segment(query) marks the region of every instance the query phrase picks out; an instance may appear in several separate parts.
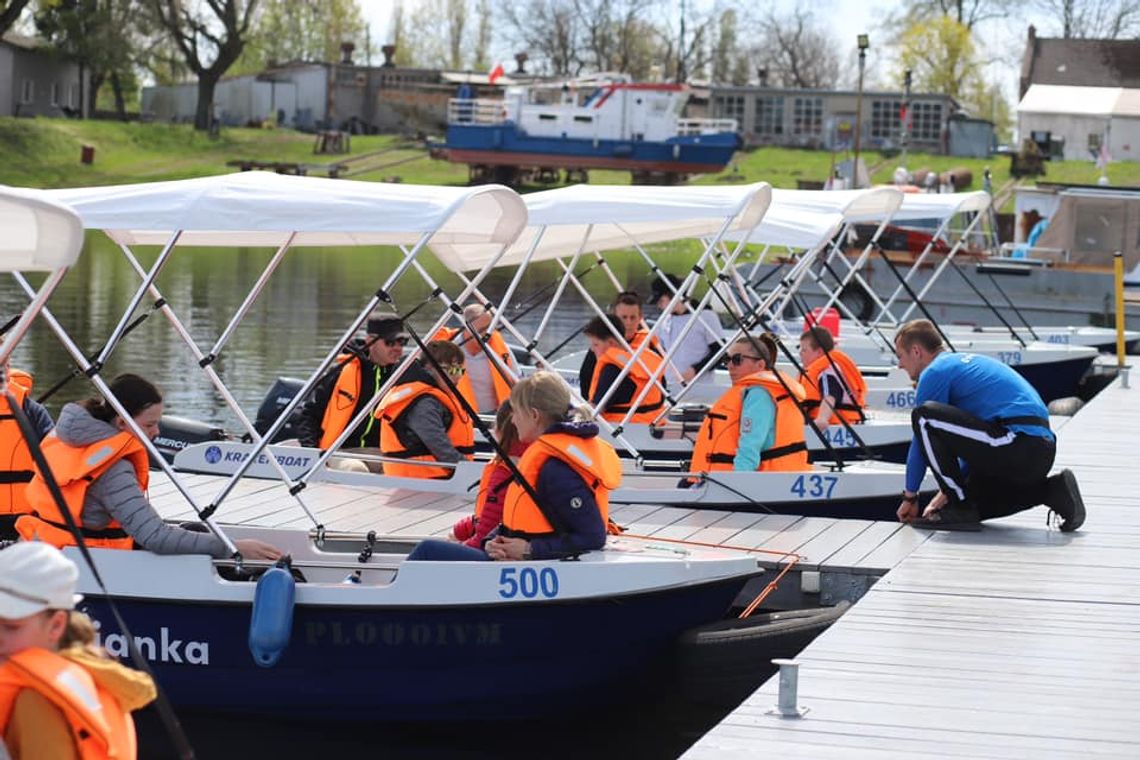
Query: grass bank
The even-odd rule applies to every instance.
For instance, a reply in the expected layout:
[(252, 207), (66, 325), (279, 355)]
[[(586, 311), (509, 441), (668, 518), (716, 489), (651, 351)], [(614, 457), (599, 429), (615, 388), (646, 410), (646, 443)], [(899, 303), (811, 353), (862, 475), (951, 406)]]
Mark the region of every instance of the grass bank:
[[(287, 130), (226, 127), (216, 139), (183, 125), (40, 119), (0, 118), (0, 183), (34, 187), (82, 186), (176, 179), (234, 171), (226, 162), (235, 159), (305, 163), (328, 163), (345, 157), (312, 154), (314, 136)], [(798, 180), (823, 180), (832, 168), (833, 155), (828, 152), (782, 148), (761, 148), (737, 154), (736, 160), (721, 174), (700, 176), (693, 181), (703, 183), (769, 181), (774, 187), (795, 188)], [(375, 161), (387, 164), (356, 178), (375, 181), (396, 177), (409, 184), (466, 184), (466, 167), (430, 160), (422, 149), (407, 144), (395, 136), (353, 136), (351, 157), (382, 150), (387, 151)], [(1008, 180), (1009, 158), (1000, 156), (978, 159), (911, 153), (908, 162), (911, 169), (927, 168), (939, 171), (964, 166), (974, 173), (974, 188), (980, 190), (983, 170), (991, 167), (996, 187)], [(1046, 181), (1095, 183), (1100, 172), (1089, 160), (1048, 163)], [(1107, 172), (1113, 184), (1140, 186), (1140, 162), (1120, 162), (1110, 165)], [(898, 160), (872, 152), (863, 154), (876, 182), (889, 182)], [(591, 171), (591, 183), (629, 184), (629, 176), (626, 172)], [(84, 144), (96, 148), (94, 164), (80, 164), (80, 149)]]

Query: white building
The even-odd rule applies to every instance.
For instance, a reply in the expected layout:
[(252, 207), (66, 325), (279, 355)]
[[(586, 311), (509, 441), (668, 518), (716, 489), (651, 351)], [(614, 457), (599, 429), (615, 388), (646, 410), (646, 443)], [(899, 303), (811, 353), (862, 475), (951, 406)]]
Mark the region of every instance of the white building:
[(1140, 90), (1132, 88), (1031, 84), (1018, 106), (1018, 133), (1023, 139), (1037, 132), (1050, 132), (1054, 144), (1060, 143), (1064, 160), (1094, 160), (1100, 153), (1102, 142), (1107, 139), (1110, 160), (1140, 160)]

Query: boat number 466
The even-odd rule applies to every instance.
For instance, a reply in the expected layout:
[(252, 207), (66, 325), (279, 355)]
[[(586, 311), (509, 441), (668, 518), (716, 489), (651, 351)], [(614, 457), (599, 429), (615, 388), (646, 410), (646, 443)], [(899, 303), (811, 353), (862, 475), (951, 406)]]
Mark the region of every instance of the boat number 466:
[(797, 476), (791, 486), (790, 492), (800, 498), (831, 498), (834, 488), (838, 481), (838, 476), (819, 475), (813, 474)]
[(501, 569), (499, 583), (499, 594), (501, 598), (508, 599), (515, 598), (520, 595), (524, 598), (531, 599), (538, 597), (553, 598), (557, 596), (559, 591), (559, 582), (557, 574), (554, 568), (546, 567), (539, 569), (532, 567), (507, 567)]

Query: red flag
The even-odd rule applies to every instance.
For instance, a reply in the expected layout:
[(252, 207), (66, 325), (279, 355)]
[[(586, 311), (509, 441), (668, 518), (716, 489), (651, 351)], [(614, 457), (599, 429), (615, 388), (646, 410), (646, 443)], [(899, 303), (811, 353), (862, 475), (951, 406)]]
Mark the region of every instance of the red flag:
[(899, 118), (902, 123), (907, 123), (907, 105), (904, 103), (900, 104), (899, 113)]
[(498, 78), (504, 75), (504, 68), (502, 63), (498, 63), (490, 72), (488, 78), (488, 84), (494, 84)]

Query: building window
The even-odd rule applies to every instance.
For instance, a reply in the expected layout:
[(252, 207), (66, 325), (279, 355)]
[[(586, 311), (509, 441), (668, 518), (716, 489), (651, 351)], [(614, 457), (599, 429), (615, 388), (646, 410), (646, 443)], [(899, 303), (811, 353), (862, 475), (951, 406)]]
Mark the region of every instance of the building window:
[(822, 119), (823, 103), (822, 98), (798, 98), (794, 98), (792, 133), (798, 135), (817, 135), (822, 133)]
[(54, 107), (59, 105), (59, 83), (53, 82), (50, 86), (50, 105)]
[(911, 117), (911, 136), (917, 140), (938, 141), (941, 136), (943, 116), (943, 104), (935, 102), (912, 102), (911, 107), (913, 113)]
[(903, 103), (899, 100), (876, 100), (872, 102), (871, 125), (871, 138), (892, 139), (901, 136), (901, 125), (900, 110)]
[(21, 104), (31, 104), (34, 100), (34, 81), (30, 79), (25, 79), (22, 81), (21, 94)]
[(784, 97), (757, 97), (755, 107), (755, 133), (763, 135), (783, 135), (784, 103)]
[(744, 113), (744, 96), (716, 96), (714, 99), (714, 118), (735, 119), (739, 126), (742, 122)]

